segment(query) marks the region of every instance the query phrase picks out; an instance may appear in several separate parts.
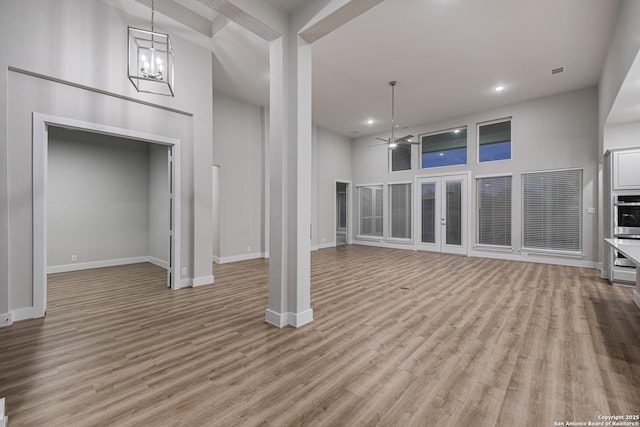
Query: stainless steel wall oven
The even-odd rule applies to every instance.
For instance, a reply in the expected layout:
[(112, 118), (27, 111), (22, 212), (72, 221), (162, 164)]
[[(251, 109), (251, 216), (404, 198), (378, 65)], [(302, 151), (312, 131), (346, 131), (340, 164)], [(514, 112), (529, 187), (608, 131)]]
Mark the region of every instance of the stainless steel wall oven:
[[(614, 210), (613, 215), (614, 237), (625, 239), (636, 239), (640, 240), (640, 194), (624, 195), (617, 194), (614, 199)], [(633, 263), (617, 251), (614, 251), (615, 255), (614, 262), (614, 266), (631, 268), (635, 268)]]

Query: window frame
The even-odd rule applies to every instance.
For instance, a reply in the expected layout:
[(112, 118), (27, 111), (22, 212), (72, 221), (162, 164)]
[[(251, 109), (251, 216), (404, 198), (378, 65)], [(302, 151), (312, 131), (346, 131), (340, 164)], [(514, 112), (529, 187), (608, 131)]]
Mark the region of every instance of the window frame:
[[(413, 234), (414, 230), (413, 223), (414, 220), (413, 215), (413, 181), (399, 181), (397, 182), (390, 182), (387, 184), (388, 204), (387, 211), (388, 209), (388, 235), (387, 242), (406, 243), (413, 243)], [(392, 192), (391, 187), (395, 185), (408, 185), (409, 187), (408, 197), (409, 231), (409, 238), (392, 237), (393, 228), (392, 223), (393, 219)]]
[(413, 147), (414, 143), (409, 145), (409, 162), (410, 166), (409, 169), (398, 170), (394, 171), (393, 168), (393, 153), (396, 148), (403, 146), (407, 146), (407, 144), (399, 144), (394, 148), (387, 148), (388, 154), (388, 167), (389, 173), (393, 173), (412, 172), (413, 170)]
[[(498, 119), (480, 122), (476, 122), (476, 164), (484, 164), (498, 162), (503, 162), (512, 161), (514, 158), (513, 130), (513, 116), (509, 116)], [(510, 122), (511, 124), (510, 152), (510, 158), (508, 159), (491, 160), (483, 161), (480, 160), (480, 127), (483, 126), (501, 123), (505, 122)]]
[[(420, 142), (418, 154), (419, 154), (419, 171), (425, 171), (436, 170), (439, 168), (443, 168), (460, 166), (469, 165), (469, 138), (468, 127), (465, 123), (465, 125), (457, 126), (446, 129), (426, 133), (417, 135)], [(423, 154), (423, 138), (453, 132), (458, 129), (467, 131), (466, 132), (465, 148), (466, 154), (466, 159), (464, 163), (459, 163), (447, 165), (424, 167), (422, 158)]]
[[(544, 254), (575, 258), (584, 258), (584, 172), (584, 168), (580, 167), (574, 167), (572, 168), (564, 168), (545, 170), (522, 172), (520, 177), (521, 183), (521, 253)], [(570, 171), (576, 170), (582, 171), (580, 179), (582, 184), (579, 195), (580, 199), (579, 231), (580, 247), (579, 251), (564, 250), (544, 248), (525, 247), (525, 180), (524, 176), (528, 175), (546, 173)]]
[[(491, 174), (477, 175), (474, 177), (476, 186), (475, 190), (476, 194), (475, 201), (476, 201), (475, 212), (476, 219), (475, 224), (476, 228), (475, 233), (475, 240), (474, 249), (504, 252), (513, 252), (513, 236), (514, 238), (513, 227), (514, 223), (513, 218), (513, 173), (501, 173), (499, 174)], [(479, 180), (490, 178), (501, 178), (503, 177), (510, 177), (511, 179), (510, 222), (510, 245), (506, 246), (500, 245), (493, 245), (479, 242), (480, 226), (480, 215), (479, 211), (480, 207), (480, 200), (478, 188)]]
[[(358, 228), (356, 238), (360, 240), (383, 241), (384, 239), (384, 222), (385, 218), (384, 211), (384, 183), (374, 183), (372, 184), (362, 184), (356, 185), (356, 191), (358, 203)], [(362, 206), (360, 192), (362, 188), (380, 189), (382, 193), (382, 226), (381, 235), (362, 234)], [(372, 202), (372, 220), (375, 224), (375, 202)], [(375, 200), (375, 191), (371, 192), (373, 196), (372, 200)]]

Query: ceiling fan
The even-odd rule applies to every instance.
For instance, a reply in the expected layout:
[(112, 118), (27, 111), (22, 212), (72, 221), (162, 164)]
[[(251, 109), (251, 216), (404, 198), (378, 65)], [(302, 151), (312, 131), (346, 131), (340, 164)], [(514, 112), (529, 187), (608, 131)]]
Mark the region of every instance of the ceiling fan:
[(390, 81), (389, 84), (391, 87), (392, 96), (391, 97), (391, 134), (390, 138), (386, 139), (378, 137), (373, 138), (383, 141), (391, 149), (395, 148), (400, 144), (406, 145), (417, 144), (421, 143), (418, 141), (412, 141), (413, 135), (408, 135), (398, 138), (394, 138), (395, 122), (395, 87), (397, 83), (396, 81)]

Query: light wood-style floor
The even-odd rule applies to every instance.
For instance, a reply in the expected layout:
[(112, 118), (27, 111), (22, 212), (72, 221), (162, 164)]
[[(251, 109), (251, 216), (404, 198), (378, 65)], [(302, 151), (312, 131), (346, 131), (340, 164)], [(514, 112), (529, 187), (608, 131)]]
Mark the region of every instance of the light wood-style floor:
[(278, 329), (263, 323), (267, 299), (267, 260), (258, 260), (215, 266), (216, 285), (173, 291), (164, 288), (164, 272), (150, 263), (49, 276), (49, 311), (45, 319), (20, 322), (0, 330), (0, 396), (6, 396), (10, 426), (260, 426), (310, 425), (451, 426), (552, 426), (554, 421), (597, 421), (599, 415), (640, 414), (640, 310), (633, 304), (631, 289), (614, 287), (599, 278), (596, 270), (347, 245), (312, 253), (312, 303), (315, 321), (301, 329)]

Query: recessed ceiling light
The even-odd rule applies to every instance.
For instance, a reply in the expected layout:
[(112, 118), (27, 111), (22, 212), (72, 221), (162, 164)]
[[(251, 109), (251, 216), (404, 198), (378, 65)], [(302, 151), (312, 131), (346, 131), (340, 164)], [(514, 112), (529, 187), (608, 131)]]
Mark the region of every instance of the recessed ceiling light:
[(495, 87), (495, 91), (498, 92), (500, 92), (504, 90), (506, 88), (502, 85), (499, 85)]
[(374, 120), (372, 119), (368, 119), (367, 121), (367, 125), (368, 124), (370, 125), (374, 123)]

